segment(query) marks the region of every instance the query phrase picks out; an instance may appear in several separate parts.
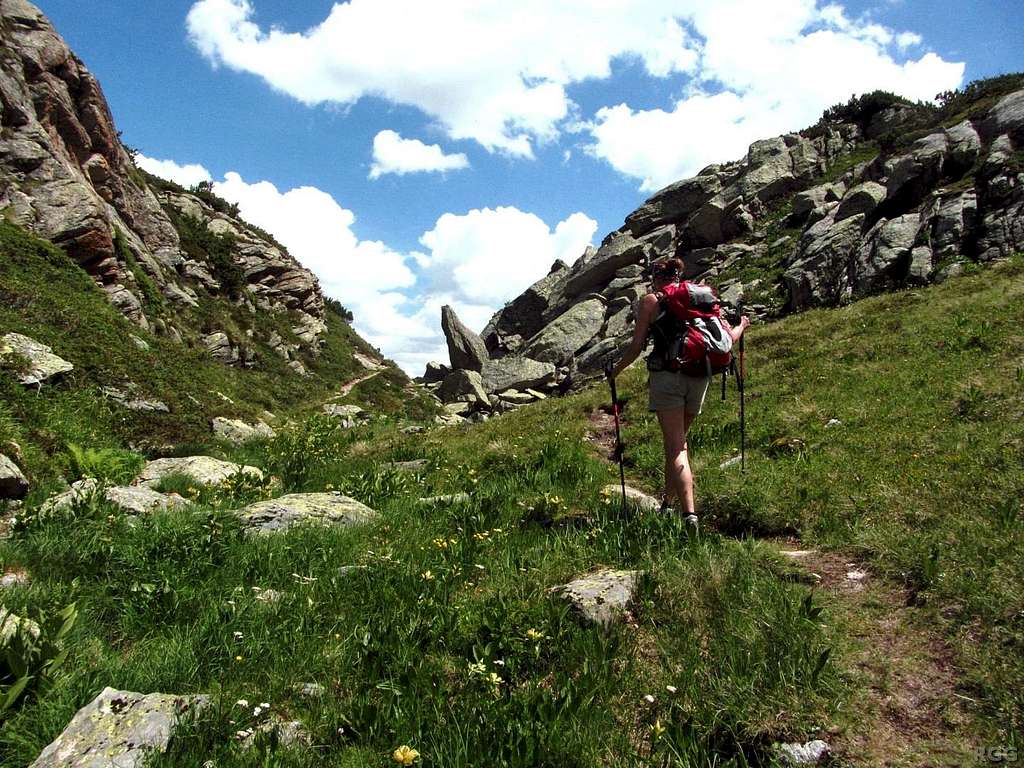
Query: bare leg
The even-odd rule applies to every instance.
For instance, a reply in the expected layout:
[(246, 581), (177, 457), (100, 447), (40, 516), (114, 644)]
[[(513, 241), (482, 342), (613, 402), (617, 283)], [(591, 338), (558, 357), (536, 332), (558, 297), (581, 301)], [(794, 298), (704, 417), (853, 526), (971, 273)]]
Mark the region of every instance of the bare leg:
[(695, 513), (692, 471), (689, 464), (686, 438), (688, 430), (695, 416), (680, 408), (658, 411), (657, 415), (662, 432), (665, 457), (665, 498), (670, 504), (675, 497), (679, 500), (683, 512), (688, 516)]

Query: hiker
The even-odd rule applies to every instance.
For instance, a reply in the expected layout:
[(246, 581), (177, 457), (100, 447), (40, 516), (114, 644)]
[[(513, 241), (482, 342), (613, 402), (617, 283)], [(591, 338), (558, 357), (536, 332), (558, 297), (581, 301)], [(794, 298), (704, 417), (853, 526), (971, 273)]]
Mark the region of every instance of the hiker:
[[(710, 370), (696, 375), (665, 369), (673, 339), (679, 336), (679, 320), (666, 309), (664, 291), (671, 285), (679, 283), (684, 263), (678, 258), (667, 258), (651, 264), (651, 291), (642, 298), (636, 313), (636, 323), (631, 343), (617, 364), (608, 367), (606, 374), (613, 380), (644, 351), (650, 338), (654, 340), (654, 351), (646, 358), (649, 375), (649, 410), (656, 412), (662, 433), (665, 456), (665, 491), (661, 507), (662, 512), (669, 509), (674, 497), (678, 500), (687, 522), (696, 525), (692, 472), (688, 458), (687, 434), (692, 422), (701, 411), (710, 380)], [(749, 325), (749, 319), (743, 315), (737, 328), (721, 322), (735, 344)]]

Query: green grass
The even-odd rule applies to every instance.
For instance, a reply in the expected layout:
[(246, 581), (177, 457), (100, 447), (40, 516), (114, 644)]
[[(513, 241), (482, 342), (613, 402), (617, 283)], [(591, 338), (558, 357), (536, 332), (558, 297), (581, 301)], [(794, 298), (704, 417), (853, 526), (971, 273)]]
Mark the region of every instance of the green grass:
[[(63, 673), (46, 693), (30, 691), (0, 729), (0, 764), (25, 766), (102, 687), (212, 695), (216, 706), (179, 738), (157, 766), (385, 766), (401, 743), (419, 750), (422, 766), (767, 765), (774, 740), (809, 740), (831, 727), (860, 727), (856, 704), (868, 683), (850, 671), (850, 617), (781, 568), (772, 547), (751, 537), (798, 533), (804, 545), (847, 552), (905, 591), (925, 625), (953, 648), (965, 696), (975, 701), (978, 741), (1019, 744), (1024, 676), (1021, 433), (1024, 397), (1024, 263), (1019, 259), (936, 287), (870, 298), (840, 309), (813, 311), (751, 331), (747, 344), (747, 473), (718, 468), (739, 446), (735, 394), (723, 405), (715, 385), (690, 439), (705, 534), (690, 537), (678, 520), (632, 511), (624, 517), (600, 489), (618, 478), (614, 467), (597, 460), (585, 440), (589, 414), (609, 397), (603, 384), (568, 398), (552, 398), (483, 423), (405, 436), (392, 419), (346, 430), (320, 418), (304, 422), (273, 440), (218, 452), (260, 467), (279, 478), (280, 488), (236, 482), (205, 492), (183, 477), (165, 484), (197, 500), (196, 510), (131, 521), (96, 499), (41, 520), (28, 511), (12, 540), (0, 543), (0, 564), (29, 570), (34, 581), (5, 595), (5, 603), (21, 615), (52, 614), (74, 601), (79, 611)], [(340, 489), (381, 511), (380, 522), (350, 530), (301, 529), (270, 537), (248, 538), (229, 509), (281, 492)], [(646, 573), (629, 620), (606, 631), (581, 623), (549, 589), (599, 565), (637, 569)], [(645, 373), (633, 367), (621, 379), (629, 480), (653, 492), (661, 486), (661, 439), (646, 406)], [(237, 701), (270, 702), (273, 713), (305, 722), (317, 747), (306, 752), (264, 745), (251, 754), (241, 751), (234, 733), (255, 723)], [(112, 418), (83, 410), (94, 398), (63, 403), (56, 422), (86, 433), (95, 419)], [(0, 433), (35, 434), (5, 397), (0, 412)], [(422, 506), (417, 498), (468, 491), (470, 502)], [(306, 681), (325, 685), (325, 697), (306, 700), (295, 689)], [(399, 473), (388, 462), (426, 458), (421, 473)], [(77, 444), (98, 449), (117, 441), (102, 429)], [(277, 604), (259, 600), (263, 588), (283, 593)]]
[[(1024, 299), (1024, 265), (1018, 256), (1013, 262), (931, 289), (900, 292), (865, 300), (842, 310), (810, 312), (753, 332), (748, 342), (747, 476), (717, 466), (738, 451), (739, 434), (733, 393), (727, 406), (717, 402), (717, 387), (708, 394), (715, 399), (690, 436), (703, 512), (725, 532), (765, 534), (799, 533), (805, 544), (844, 549), (864, 559), (908, 590), (913, 600), (946, 631), (993, 728), (1007, 738), (1022, 726), (1024, 669), (1024, 570), (1019, 553), (1024, 540), (1020, 500), (1024, 493), (1021, 418), (1024, 408)], [(653, 418), (635, 411), (626, 435), (633, 470), (652, 488), (660, 482), (661, 460)], [(781, 439), (804, 447), (780, 452), (771, 447)], [(625, 390), (642, 399), (639, 376)], [(828, 428), (831, 418), (843, 423)]]

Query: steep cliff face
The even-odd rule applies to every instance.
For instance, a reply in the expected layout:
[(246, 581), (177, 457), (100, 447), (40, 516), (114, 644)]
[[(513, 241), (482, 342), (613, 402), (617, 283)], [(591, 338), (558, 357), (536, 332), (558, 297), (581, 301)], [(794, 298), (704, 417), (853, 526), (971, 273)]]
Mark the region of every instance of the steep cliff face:
[[(264, 339), (286, 356), (298, 351), (315, 355), (325, 329), (323, 300), (316, 278), (269, 238), (243, 222), (168, 184), (162, 190), (134, 166), (131, 156), (121, 142), (99, 84), (38, 9), (26, 0), (0, 0), (0, 209), (5, 217), (60, 245), (95, 279), (115, 306), (139, 327), (178, 339), (194, 337), (223, 350), (209, 338), (220, 333), (227, 338), (226, 362), (243, 364), (247, 360), (237, 350), (245, 339), (232, 338), (233, 328), (209, 328), (209, 313), (197, 313), (204, 296), (240, 307), (254, 306), (288, 316), (293, 339)], [(197, 226), (215, 237), (213, 254), (203, 247), (212, 241)]]
[(596, 251), (590, 249), (572, 265), (556, 264), (548, 274), (493, 316), (481, 334), (490, 358), (481, 367), (538, 361), (554, 367), (552, 381), (572, 380), (574, 373), (594, 373), (630, 339), (635, 302), (648, 290), (642, 267), (654, 260), (676, 254), (684, 257), (686, 278), (716, 286), (727, 308), (767, 319), (814, 306), (831, 306), (859, 297), (904, 286), (945, 280), (971, 264), (983, 264), (1024, 250), (1024, 76), (1009, 76), (975, 84), (940, 109), (872, 96), (836, 108), (811, 130), (755, 142), (741, 161), (707, 167), (696, 176), (662, 189), (626, 218), (623, 228), (609, 234)]

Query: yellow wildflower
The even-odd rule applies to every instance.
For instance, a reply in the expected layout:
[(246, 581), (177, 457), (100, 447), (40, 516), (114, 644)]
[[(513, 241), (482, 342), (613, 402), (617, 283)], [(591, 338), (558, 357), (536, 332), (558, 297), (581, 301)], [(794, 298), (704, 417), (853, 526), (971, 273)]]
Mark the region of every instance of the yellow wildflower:
[(651, 727), (650, 726), (653, 740), (657, 741), (664, 733), (666, 729), (661, 723), (658, 718)]
[(411, 766), (419, 757), (419, 752), (406, 745), (402, 745), (393, 752), (392, 757), (394, 761), (404, 766)]
[(534, 641), (538, 641), (544, 639), (544, 634), (541, 632), (532, 628), (527, 630), (526, 635), (527, 638)]
[(420, 576), (426, 581), (430, 581), (434, 580), (434, 576), (430, 570), (425, 570)]

